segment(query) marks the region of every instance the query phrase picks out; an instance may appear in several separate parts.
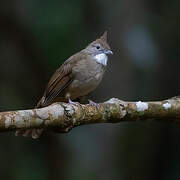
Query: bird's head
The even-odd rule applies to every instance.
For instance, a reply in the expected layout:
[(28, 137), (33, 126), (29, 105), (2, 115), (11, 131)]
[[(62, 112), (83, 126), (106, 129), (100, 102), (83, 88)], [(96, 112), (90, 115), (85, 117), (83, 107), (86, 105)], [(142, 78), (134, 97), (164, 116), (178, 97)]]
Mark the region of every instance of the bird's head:
[(95, 56), (99, 54), (113, 54), (113, 53), (110, 48), (109, 44), (107, 42), (107, 31), (105, 31), (103, 35), (98, 39), (97, 39), (91, 43), (86, 47), (86, 50), (91, 54)]

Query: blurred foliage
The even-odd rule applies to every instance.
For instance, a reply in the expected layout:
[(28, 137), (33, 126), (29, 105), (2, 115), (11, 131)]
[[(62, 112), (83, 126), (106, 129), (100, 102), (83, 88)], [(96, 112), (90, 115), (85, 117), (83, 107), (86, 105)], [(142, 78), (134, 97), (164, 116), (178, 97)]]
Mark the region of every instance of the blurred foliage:
[[(0, 72), (1, 81), (0, 96), (0, 111), (32, 108), (41, 96), (48, 80), (54, 71), (70, 56), (83, 48), (98, 37), (106, 30), (108, 30), (108, 38), (114, 54), (109, 60), (108, 68), (104, 80), (95, 92), (89, 97), (97, 102), (104, 101), (112, 97), (116, 97), (126, 100), (156, 100), (178, 95), (180, 87), (179, 79), (180, 73), (179, 69), (180, 63), (179, 43), (180, 37), (180, 2), (176, 0), (169, 1), (141, 0), (121, 0), (117, 1), (103, 0), (76, 0), (62, 1), (33, 0), (25, 1), (8, 0), (0, 2), (0, 57), (1, 61)], [(74, 128), (69, 134), (58, 134), (48, 133), (44, 135), (37, 141), (21, 137), (16, 137), (11, 133), (5, 133), (0, 136), (1, 145), (0, 152), (1, 163), (0, 168), (0, 179), (13, 180), (32, 180), (37, 179), (41, 180), (74, 179), (97, 179), (150, 180), (154, 179), (179, 180), (180, 176), (180, 145), (179, 141), (180, 135), (180, 125), (149, 122), (91, 125)]]

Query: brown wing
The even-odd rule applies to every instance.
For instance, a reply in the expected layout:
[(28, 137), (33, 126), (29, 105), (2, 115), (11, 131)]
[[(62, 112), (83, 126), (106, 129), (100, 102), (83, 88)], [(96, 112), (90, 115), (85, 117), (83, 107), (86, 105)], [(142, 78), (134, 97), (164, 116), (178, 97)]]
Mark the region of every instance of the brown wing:
[(72, 67), (75, 64), (79, 61), (86, 58), (87, 55), (88, 54), (83, 51), (81, 51), (72, 56), (67, 60), (64, 63), (60, 68), (56, 70), (56, 71), (50, 80), (47, 86), (43, 96), (36, 106), (36, 108), (44, 107), (49, 105), (54, 102), (55, 102), (56, 98), (61, 95), (62, 91), (71, 84), (74, 79), (74, 76), (72, 72)]
[(71, 63), (66, 63), (69, 61), (66, 61), (60, 68), (56, 70), (56, 71), (50, 80), (46, 88), (45, 92), (43, 96), (39, 102), (37, 106), (38, 107), (43, 107), (48, 105), (52, 103), (54, 103), (53, 102), (57, 96), (59, 96), (62, 91), (73, 81), (72, 68)]

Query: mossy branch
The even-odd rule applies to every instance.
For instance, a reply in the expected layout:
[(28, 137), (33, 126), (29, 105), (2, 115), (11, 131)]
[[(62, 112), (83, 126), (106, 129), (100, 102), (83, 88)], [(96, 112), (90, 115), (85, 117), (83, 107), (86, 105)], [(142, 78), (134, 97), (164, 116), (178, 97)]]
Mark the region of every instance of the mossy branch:
[(47, 107), (39, 109), (23, 110), (12, 111), (6, 112), (0, 112), (0, 132), (5, 131), (20, 130), (18, 129), (43, 128), (49, 130), (56, 130), (59, 132), (68, 132), (74, 127), (81, 125), (91, 124), (96, 123), (116, 123), (124, 121), (149, 120), (147, 119), (166, 121), (175, 121), (180, 123), (180, 97), (174, 97), (167, 100), (150, 102), (143, 102), (139, 101), (137, 102), (127, 102), (114, 98), (110, 99), (110, 100), (103, 103), (98, 104), (97, 106), (89, 104), (84, 105), (80, 104), (76, 106), (76, 105), (64, 103), (55, 103)]

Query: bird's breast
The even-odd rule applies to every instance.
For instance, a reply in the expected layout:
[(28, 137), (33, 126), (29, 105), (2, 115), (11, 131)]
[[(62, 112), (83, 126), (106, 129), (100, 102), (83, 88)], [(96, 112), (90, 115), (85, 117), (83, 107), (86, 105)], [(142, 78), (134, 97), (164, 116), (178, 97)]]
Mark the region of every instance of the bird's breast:
[[(74, 80), (68, 88), (72, 95), (72, 97), (74, 93), (74, 97), (73, 99), (77, 98), (81, 96), (87, 95), (88, 93), (92, 91), (98, 86), (102, 79), (105, 71), (105, 66), (102, 65), (91, 59), (86, 59), (80, 61), (74, 66), (72, 70), (74, 75)], [(78, 97), (75, 97), (76, 96)]]

